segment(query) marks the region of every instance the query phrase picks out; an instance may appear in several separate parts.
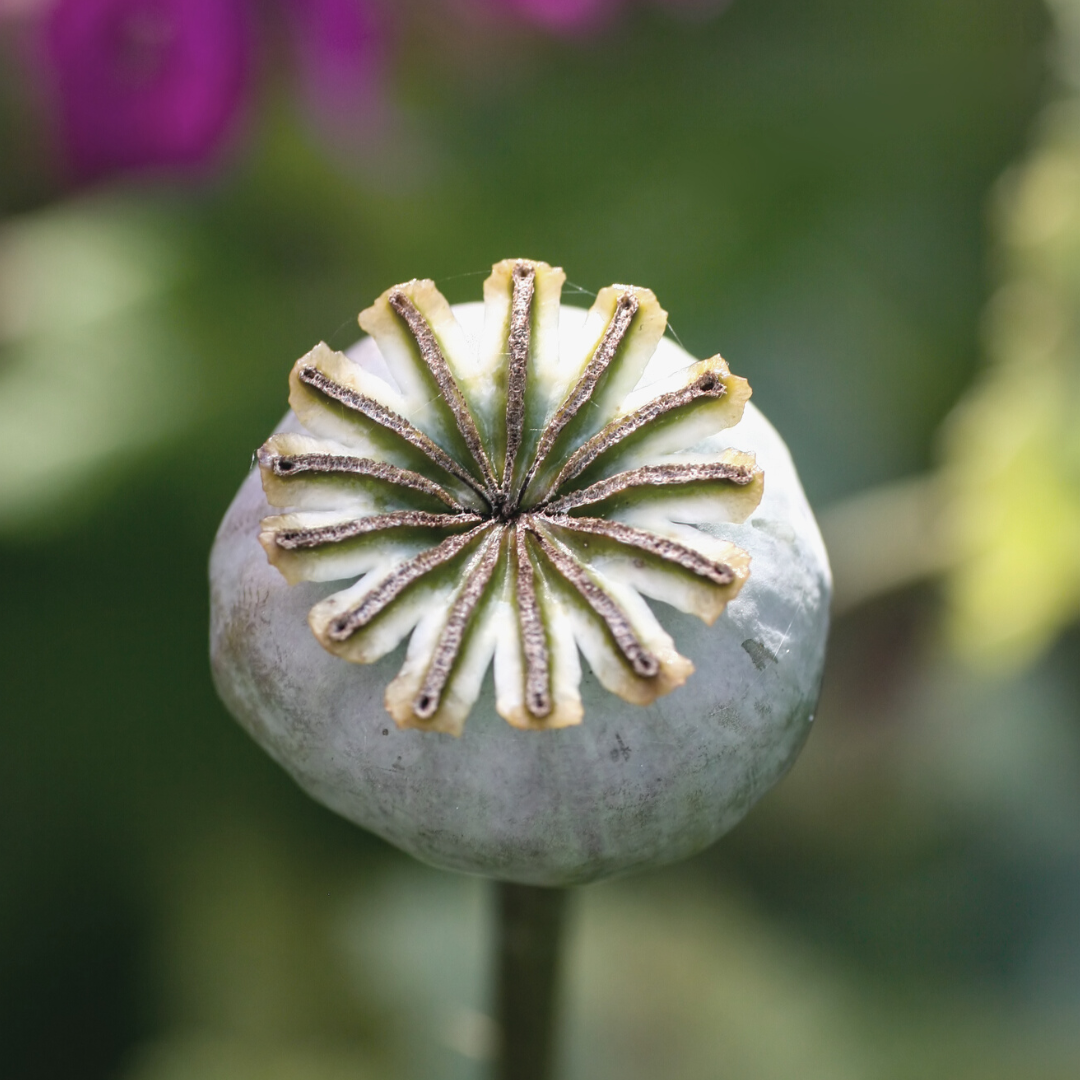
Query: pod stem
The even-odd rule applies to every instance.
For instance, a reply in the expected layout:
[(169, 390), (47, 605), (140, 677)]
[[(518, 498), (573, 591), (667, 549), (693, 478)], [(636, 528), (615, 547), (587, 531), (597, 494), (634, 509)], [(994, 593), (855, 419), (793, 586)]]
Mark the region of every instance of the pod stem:
[(501, 1037), (494, 1076), (495, 1080), (552, 1080), (555, 1055), (559, 948), (567, 890), (507, 883), (498, 883), (497, 1017)]

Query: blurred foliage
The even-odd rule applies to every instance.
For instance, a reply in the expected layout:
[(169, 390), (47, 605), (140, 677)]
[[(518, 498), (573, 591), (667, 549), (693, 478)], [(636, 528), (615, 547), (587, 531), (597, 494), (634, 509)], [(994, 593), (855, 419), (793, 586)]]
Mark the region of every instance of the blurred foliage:
[(998, 275), (1002, 283), (988, 308), (985, 334), (993, 366), (953, 420), (949, 430), (950, 480), (954, 488), (952, 511), (956, 564), (951, 583), (953, 636), (964, 652), (997, 669), (1018, 667), (1049, 646), (1062, 627), (1080, 615), (1080, 320), (1080, 96), (1080, 68), (1074, 59), (1080, 49), (1080, 6), (1072, 0), (1056, 0), (1063, 30), (1057, 67), (1074, 92), (1045, 111), (1040, 121), (1035, 145), (1024, 164), (1009, 171), (998, 185), (995, 213)]
[(151, 208), (103, 197), (56, 206), (8, 225), (0, 233), (0, 340), (5, 343), (0, 379), (0, 456), (12, 465), (0, 477), (0, 531), (24, 530), (60, 514), (69, 526), (73, 517), (93, 503), (110, 476), (125, 473), (125, 465), (185, 427), (192, 419), (198, 395), (183, 342), (183, 331), (160, 301), (183, 271), (183, 241), (172, 221)]
[[(285, 408), (285, 372), (317, 339), (346, 347), (358, 333), (354, 315), (392, 281), (432, 275), (453, 301), (475, 299), (490, 262), (517, 252), (562, 263), (583, 293), (617, 279), (654, 287), (686, 347), (702, 356), (720, 348), (786, 437), (817, 504), (910, 474), (933, 461), (935, 430), (976, 374), (988, 262), (984, 200), (999, 174), (1024, 154), (1044, 97), (1048, 19), (1038, 0), (740, 0), (720, 17), (693, 23), (632, 6), (601, 34), (567, 43), (476, 19), (467, 3), (402, 2), (382, 114), (360, 144), (329, 143), (296, 101), (291, 77), (267, 53), (251, 129), (219, 171), (196, 179), (128, 177), (76, 192), (56, 169), (44, 112), (10, 64), (0, 65), (0, 539), (5, 562), (0, 647), (4, 739), (0, 780), (0, 1075), (21, 1079), (218, 1080), (479, 1075), (489, 1048), (484, 885), (422, 869), (310, 803), (238, 731), (215, 700), (207, 671), (205, 558), (215, 529), (257, 446)], [(723, 844), (681, 868), (580, 892), (568, 965), (568, 1077), (1073, 1077), (1078, 1070), (1080, 733), (1075, 633), (1014, 682), (992, 686), (953, 664), (934, 631), (939, 608), (931, 589), (910, 589), (854, 610), (838, 623), (817, 730), (793, 775)], [(1021, 237), (1073, 191), (1072, 113), (1059, 106), (1042, 122), (1031, 161), (998, 187), (992, 277), (1006, 286), (988, 323), (995, 366), (955, 427), (957, 472), (980, 536), (1018, 543), (1028, 593), (983, 561), (979, 595), (1029, 599), (1037, 632), (1050, 634), (1069, 609), (1068, 501), (1033, 494), (1069, 490), (1072, 210), (1039, 239)], [(985, 521), (986, 490), (1002, 494), (994, 513), (1056, 512), (1029, 534)], [(1032, 287), (1067, 313), (1061, 328), (1024, 302)], [(1016, 614), (1010, 650), (1036, 641)]]

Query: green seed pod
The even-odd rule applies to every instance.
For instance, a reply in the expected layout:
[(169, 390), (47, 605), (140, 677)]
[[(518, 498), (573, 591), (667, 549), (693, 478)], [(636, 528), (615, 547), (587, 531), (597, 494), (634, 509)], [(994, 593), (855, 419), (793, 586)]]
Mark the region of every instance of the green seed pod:
[(809, 730), (821, 680), (831, 585), (826, 553), (785, 445), (719, 356), (698, 362), (664, 335), (667, 317), (650, 290), (626, 285), (603, 289), (589, 311), (560, 304), (564, 273), (541, 262), (509, 259), (494, 266), (481, 303), (451, 307), (429, 280), (392, 287), (359, 317), (367, 336), (345, 355), (321, 344), (297, 362), (290, 379), (292, 411), (264, 447), (221, 525), (211, 559), (211, 652), (217, 690), (244, 727), (314, 798), (428, 863), (542, 886), (580, 883), (689, 856), (728, 831), (792, 763)]

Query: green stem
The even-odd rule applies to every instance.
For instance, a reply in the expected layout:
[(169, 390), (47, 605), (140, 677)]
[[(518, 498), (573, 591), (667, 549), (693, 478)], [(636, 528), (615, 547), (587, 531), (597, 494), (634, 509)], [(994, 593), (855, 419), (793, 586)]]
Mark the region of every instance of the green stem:
[(500, 883), (498, 887), (497, 1016), (501, 1038), (495, 1074), (496, 1080), (552, 1080), (554, 1063), (559, 941), (566, 896), (564, 889)]

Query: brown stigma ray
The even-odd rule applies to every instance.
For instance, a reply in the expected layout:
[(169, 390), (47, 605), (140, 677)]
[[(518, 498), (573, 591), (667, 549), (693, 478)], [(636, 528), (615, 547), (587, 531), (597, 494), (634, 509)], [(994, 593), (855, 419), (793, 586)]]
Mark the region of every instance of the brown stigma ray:
[(584, 533), (604, 537), (620, 544), (640, 550), (677, 565), (719, 586), (727, 586), (735, 581), (735, 573), (729, 565), (715, 561), (680, 543), (644, 530), (618, 522), (597, 518), (576, 518), (568, 516), (548, 516), (543, 518), (555, 525), (576, 533)]
[(491, 523), (485, 522), (479, 526), (465, 533), (449, 537), (436, 546), (425, 551), (399, 565), (382, 579), (357, 605), (335, 618), (329, 627), (329, 637), (335, 641), (345, 641), (393, 602), (411, 584), (438, 567), (453, 559), (489, 527)]
[(659, 660), (642, 645), (622, 608), (602, 589), (595, 583), (581, 564), (533, 527), (530, 521), (530, 526), (544, 554), (558, 572), (570, 583), (605, 624), (616, 644), (636, 674), (644, 678), (653, 678), (660, 672)]
[(725, 482), (744, 487), (752, 481), (754, 473), (750, 467), (725, 462), (696, 464), (676, 464), (645, 466), (621, 473), (583, 489), (558, 498), (544, 507), (548, 514), (563, 514), (578, 507), (599, 502), (637, 487), (667, 487), (702, 482)]
[(631, 325), (640, 304), (634, 292), (626, 291), (618, 300), (614, 314), (601, 340), (581, 376), (541, 435), (534, 458), (522, 484), (521, 491), (525, 492), (539, 468), (544, 462), (559, 436), (584, 405), (589, 401), (601, 377), (608, 368)]
[(277, 477), (288, 478), (309, 473), (317, 475), (345, 475), (371, 478), (424, 493), (459, 511), (465, 508), (439, 485), (413, 471), (367, 458), (323, 453), (280, 454), (264, 446), (257, 453), (259, 465), (271, 470)]
[(516, 586), (519, 628), (526, 670), (525, 701), (529, 713), (539, 719), (548, 716), (552, 709), (550, 685), (550, 662), (543, 620), (536, 592), (535, 572), (526, 547), (526, 529), (519, 520), (515, 528)]
[(393, 433), (422, 453), (443, 470), (461, 481), (490, 504), (491, 498), (487, 491), (472, 475), (422, 432), (397, 413), (374, 400), (334, 381), (314, 367), (304, 367), (297, 373), (300, 381), (349, 409), (365, 417), (381, 427)]
[(688, 386), (659, 396), (623, 418), (615, 420), (581, 446), (566, 462), (550, 489), (556, 493), (563, 485), (579, 475), (601, 455), (631, 435), (667, 413), (701, 399), (717, 399), (728, 391), (720, 376), (713, 372), (706, 372)]
[(440, 636), (420, 689), (413, 702), (413, 712), (420, 720), (428, 720), (437, 712), (444, 689), (460, 652), (465, 635), (473, 615), (487, 588), (498, 560), (504, 528), (500, 526), (487, 540), (453, 605)]
[(425, 318), (408, 297), (398, 288), (389, 294), (388, 301), (393, 310), (404, 320), (417, 345), (420, 355), (435, 381), (444, 400), (449, 407), (459, 431), (481, 472), (489, 501), (494, 501), (498, 486), (490, 461), (483, 447), (478, 430), (464, 397), (453, 376), (433, 331)]
[(503, 472), (502, 487), (504, 494), (509, 492), (517, 456), (523, 437), (527, 364), (531, 335), (531, 317), (535, 288), (535, 267), (521, 260), (515, 265), (512, 276), (512, 293), (510, 327), (508, 339), (509, 362), (507, 380), (506, 427), (506, 453)]
[(274, 534), (275, 545), (285, 550), (299, 550), (310, 549), (354, 539), (367, 534), (399, 528), (450, 528), (475, 522), (480, 524), (484, 519), (478, 515), (469, 513), (447, 514), (435, 514), (419, 511), (403, 510), (385, 514), (359, 518), (344, 522), (314, 527), (283, 530)]

